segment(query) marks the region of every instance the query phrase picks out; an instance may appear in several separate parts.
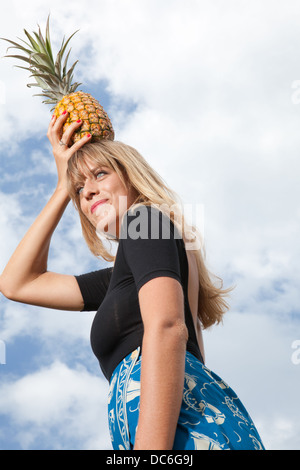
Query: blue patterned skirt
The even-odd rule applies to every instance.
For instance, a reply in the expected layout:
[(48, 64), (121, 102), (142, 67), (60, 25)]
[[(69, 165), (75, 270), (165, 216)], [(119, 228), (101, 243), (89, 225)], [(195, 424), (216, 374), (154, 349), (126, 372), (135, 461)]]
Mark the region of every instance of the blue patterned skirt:
[[(219, 377), (205, 366), (188, 351), (186, 354), (183, 398), (174, 443), (173, 450), (264, 450), (263, 444), (253, 422), (245, 408), (233, 390)], [(109, 427), (113, 450), (133, 450), (139, 414), (140, 388), (141, 356), (138, 349), (130, 354), (118, 365), (113, 374), (110, 381), (108, 404)]]

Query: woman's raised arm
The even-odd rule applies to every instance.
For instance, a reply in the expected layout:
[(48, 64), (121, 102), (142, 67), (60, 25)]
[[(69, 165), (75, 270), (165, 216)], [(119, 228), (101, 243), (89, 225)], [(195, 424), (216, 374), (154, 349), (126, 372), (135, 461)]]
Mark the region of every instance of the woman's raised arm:
[[(19, 302), (51, 308), (71, 310), (80, 310), (83, 306), (83, 299), (76, 280), (74, 276), (47, 272), (48, 253), (52, 236), (70, 200), (67, 189), (66, 173), (68, 160), (72, 154), (91, 139), (87, 135), (70, 147), (60, 144), (62, 128), (68, 114), (64, 114), (58, 118), (53, 117), (50, 123), (47, 135), (52, 145), (58, 174), (57, 186), (52, 196), (25, 235), (14, 252), (0, 277), (0, 291), (8, 298)], [(64, 134), (62, 138), (64, 143), (68, 144), (72, 134), (81, 125), (80, 121), (71, 125)]]

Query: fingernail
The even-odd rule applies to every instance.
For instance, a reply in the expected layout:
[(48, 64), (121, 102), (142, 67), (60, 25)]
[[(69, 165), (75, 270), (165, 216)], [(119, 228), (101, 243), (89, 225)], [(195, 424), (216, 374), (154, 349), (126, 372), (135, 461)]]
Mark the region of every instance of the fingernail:
[(53, 119), (56, 117), (54, 113), (52, 116), (52, 120)]
[(91, 136), (91, 134), (87, 134), (87, 137), (90, 138)]
[(79, 123), (82, 122), (81, 119), (79, 119), (75, 122)]
[(62, 114), (65, 115), (67, 113), (66, 109), (65, 112), (64, 110)]

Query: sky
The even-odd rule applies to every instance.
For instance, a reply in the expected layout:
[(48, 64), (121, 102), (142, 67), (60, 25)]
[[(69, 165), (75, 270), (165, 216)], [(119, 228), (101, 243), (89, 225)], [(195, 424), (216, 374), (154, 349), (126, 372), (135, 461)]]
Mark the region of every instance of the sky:
[[(300, 449), (300, 298), (299, 237), (300, 219), (299, 160), (300, 146), (300, 3), (296, 0), (163, 0), (90, 0), (86, 8), (80, 0), (50, 2), (27, 0), (25, 9), (21, 0), (14, 0), (1, 7), (0, 36), (13, 40), (24, 37), (23, 29), (33, 32), (39, 23), (43, 32), (50, 12), (53, 49), (57, 52), (62, 39), (79, 30), (72, 40), (70, 64), (79, 59), (74, 78), (82, 83), (81, 90), (89, 92), (99, 100), (109, 114), (117, 139), (137, 148), (187, 206), (204, 209), (203, 230), (208, 268), (224, 280), (224, 287), (235, 286), (223, 324), (205, 331), (206, 364), (233, 387), (252, 416), (267, 449)], [(111, 449), (107, 420), (107, 383), (90, 348), (89, 335), (94, 312), (63, 312), (15, 303), (0, 296), (0, 450)], [(7, 44), (0, 40), (0, 224), (0, 267), (2, 271), (18, 243), (53, 192), (56, 184), (56, 168), (46, 134), (51, 115), (49, 107), (25, 85), (30, 82), (27, 71), (16, 68), (13, 59), (5, 58)], [(105, 267), (107, 262), (94, 258), (85, 244), (76, 211), (70, 203), (53, 237), (49, 257), (49, 269), (60, 273), (78, 274)]]

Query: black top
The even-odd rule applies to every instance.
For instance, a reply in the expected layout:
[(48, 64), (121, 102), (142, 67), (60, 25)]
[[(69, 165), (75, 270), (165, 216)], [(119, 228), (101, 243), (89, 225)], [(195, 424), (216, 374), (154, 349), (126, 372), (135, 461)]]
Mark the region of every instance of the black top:
[(179, 281), (183, 287), (184, 297), (185, 319), (189, 335), (187, 346), (187, 350), (203, 362), (198, 344), (188, 300), (188, 263), (184, 243), (177, 229), (167, 216), (153, 206), (140, 206), (135, 209), (131, 209), (124, 217), (114, 267), (76, 276), (83, 298), (85, 311), (97, 310), (91, 329), (91, 345), (106, 378), (110, 380), (112, 373), (121, 360), (138, 347), (142, 347), (143, 327), (138, 298), (138, 291), (146, 282), (154, 278), (164, 276), (171, 277)]

